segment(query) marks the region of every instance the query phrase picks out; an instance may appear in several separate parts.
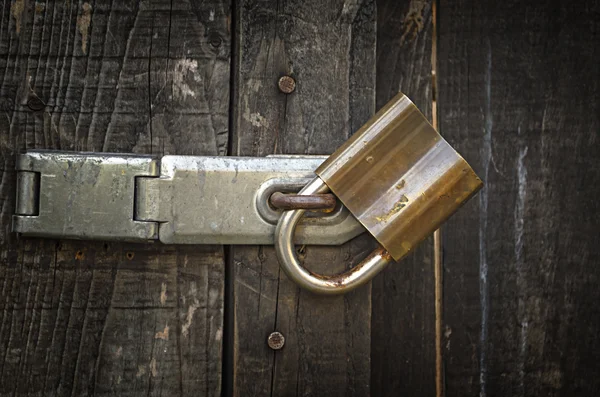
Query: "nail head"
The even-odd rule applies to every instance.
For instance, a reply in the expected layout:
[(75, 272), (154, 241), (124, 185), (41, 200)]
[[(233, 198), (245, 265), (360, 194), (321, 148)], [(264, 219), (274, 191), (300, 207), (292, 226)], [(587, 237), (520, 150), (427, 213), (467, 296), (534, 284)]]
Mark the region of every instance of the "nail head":
[(221, 37), (217, 34), (213, 34), (215, 33), (209, 35), (209, 42), (212, 47), (217, 48), (221, 46), (222, 41)]
[(39, 111), (44, 109), (45, 105), (43, 101), (37, 97), (33, 96), (35, 97), (32, 97), (28, 100), (27, 105), (31, 111)]
[(288, 94), (292, 93), (295, 89), (296, 83), (294, 79), (290, 76), (281, 76), (278, 82), (278, 86), (281, 92), (287, 94)]
[(268, 345), (271, 349), (275, 350), (279, 350), (282, 349), (285, 343), (285, 337), (279, 332), (275, 331), (270, 334), (268, 338)]

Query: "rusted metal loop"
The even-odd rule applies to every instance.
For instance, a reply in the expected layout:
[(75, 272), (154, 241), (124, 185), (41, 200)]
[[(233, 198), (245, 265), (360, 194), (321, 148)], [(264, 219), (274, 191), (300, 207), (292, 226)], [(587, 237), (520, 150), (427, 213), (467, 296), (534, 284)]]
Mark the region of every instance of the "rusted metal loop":
[(337, 204), (337, 200), (336, 196), (330, 193), (324, 194), (303, 195), (297, 194), (286, 194), (279, 192), (275, 192), (270, 197), (270, 202), (273, 207), (283, 210), (303, 209), (310, 210), (316, 210), (333, 211)]
[[(381, 247), (375, 250), (359, 264), (348, 271), (335, 275), (323, 275), (312, 272), (301, 265), (297, 257), (293, 242), (293, 237), (296, 226), (304, 214), (305, 209), (297, 209), (283, 212), (275, 231), (275, 248), (281, 267), (289, 278), (301, 287), (314, 293), (331, 295), (342, 294), (350, 291), (368, 282), (394, 259)], [(300, 195), (322, 194), (328, 192), (328, 186), (317, 176), (300, 191)]]

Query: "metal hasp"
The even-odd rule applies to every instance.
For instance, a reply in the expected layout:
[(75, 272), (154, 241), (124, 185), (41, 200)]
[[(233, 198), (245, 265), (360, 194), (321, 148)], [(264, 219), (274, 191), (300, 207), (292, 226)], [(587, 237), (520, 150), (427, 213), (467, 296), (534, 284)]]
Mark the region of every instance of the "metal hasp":
[[(273, 156), (261, 158), (239, 157), (167, 156), (159, 160), (146, 156), (111, 154), (43, 151), (30, 151), (19, 156), (17, 163), (17, 193), (16, 214), (13, 218), (13, 231), (29, 236), (39, 236), (61, 238), (139, 241), (158, 240), (167, 244), (273, 244), (275, 227), (282, 212), (269, 205), (269, 197), (276, 192), (297, 192), (314, 177), (314, 170), (325, 160), (327, 156)], [(300, 224), (295, 242), (301, 244), (339, 245), (362, 233), (364, 229), (343, 206), (339, 205), (330, 213), (313, 213)]]

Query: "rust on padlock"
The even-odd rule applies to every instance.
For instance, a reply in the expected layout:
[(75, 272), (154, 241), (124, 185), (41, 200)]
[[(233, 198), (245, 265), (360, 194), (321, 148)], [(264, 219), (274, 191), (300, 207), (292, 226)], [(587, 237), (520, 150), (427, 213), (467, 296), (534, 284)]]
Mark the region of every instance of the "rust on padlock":
[(425, 117), (405, 95), (399, 94), (383, 108), (317, 169), (316, 173), (349, 210), (392, 256), (396, 260), (401, 259), (420, 242), (432, 233), (464, 203), (482, 187), (482, 182), (467, 163), (439, 134), (430, 124)]

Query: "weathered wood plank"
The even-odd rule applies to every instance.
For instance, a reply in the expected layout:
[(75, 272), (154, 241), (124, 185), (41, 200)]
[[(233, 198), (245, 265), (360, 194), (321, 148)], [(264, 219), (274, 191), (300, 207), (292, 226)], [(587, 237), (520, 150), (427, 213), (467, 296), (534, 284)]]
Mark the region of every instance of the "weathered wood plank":
[[(235, 66), (236, 73), (232, 153), (238, 155), (263, 156), (273, 153), (331, 153), (374, 112), (375, 86), (375, 10), (373, 1), (349, 2), (292, 1), (283, 3), (268, 1), (240, 1), (237, 18), (236, 33), (239, 57)], [(232, 254), (234, 328), (233, 395), (324, 395), (333, 396), (368, 395), (370, 380), (370, 285), (347, 295), (335, 297), (316, 296), (300, 290), (281, 273), (272, 247), (234, 247)], [(341, 247), (301, 247), (301, 257), (310, 269), (325, 273), (333, 273), (357, 264), (373, 247), (371, 238), (363, 236)], [(283, 75), (292, 75), (297, 81), (296, 91), (288, 96), (277, 91), (277, 79)], [(278, 352), (271, 351), (266, 343), (268, 335), (277, 329), (286, 337), (285, 347)]]
[[(433, 237), (426, 240), (409, 256), (399, 263), (393, 264), (373, 280), (372, 345), (372, 396), (422, 395), (435, 395), (435, 377), (434, 274)], [(377, 8), (377, 109), (383, 106), (399, 91), (404, 92), (427, 117), (431, 118), (432, 102), (432, 2), (428, 0), (397, 1), (378, 0)]]
[(599, 40), (598, 1), (567, 2), (463, 1), (441, 1), (439, 9), (439, 109), (441, 132), (465, 156), (485, 182), (485, 189), (452, 219), (444, 234), (445, 268), (446, 378), (448, 396), (479, 395), (549, 396), (570, 395), (597, 395), (600, 391), (598, 356), (600, 349), (600, 293), (598, 287), (600, 249), (598, 245), (598, 187), (600, 183), (600, 157), (599, 54), (597, 44)]
[(10, 217), (14, 210), (14, 162), (16, 151), (31, 148), (173, 154), (225, 154), (227, 143), (227, 120), (230, 40), (228, 27), (229, 1), (116, 1), (74, 2), (50, 1), (31, 4), (19, 0), (5, 3), (0, 20), (0, 156), (1, 171), (0, 200), (2, 204), (0, 238), (0, 395), (77, 395), (104, 394), (133, 395), (216, 395), (220, 394), (224, 267), (221, 247), (174, 247), (112, 243), (17, 239), (10, 231)]

